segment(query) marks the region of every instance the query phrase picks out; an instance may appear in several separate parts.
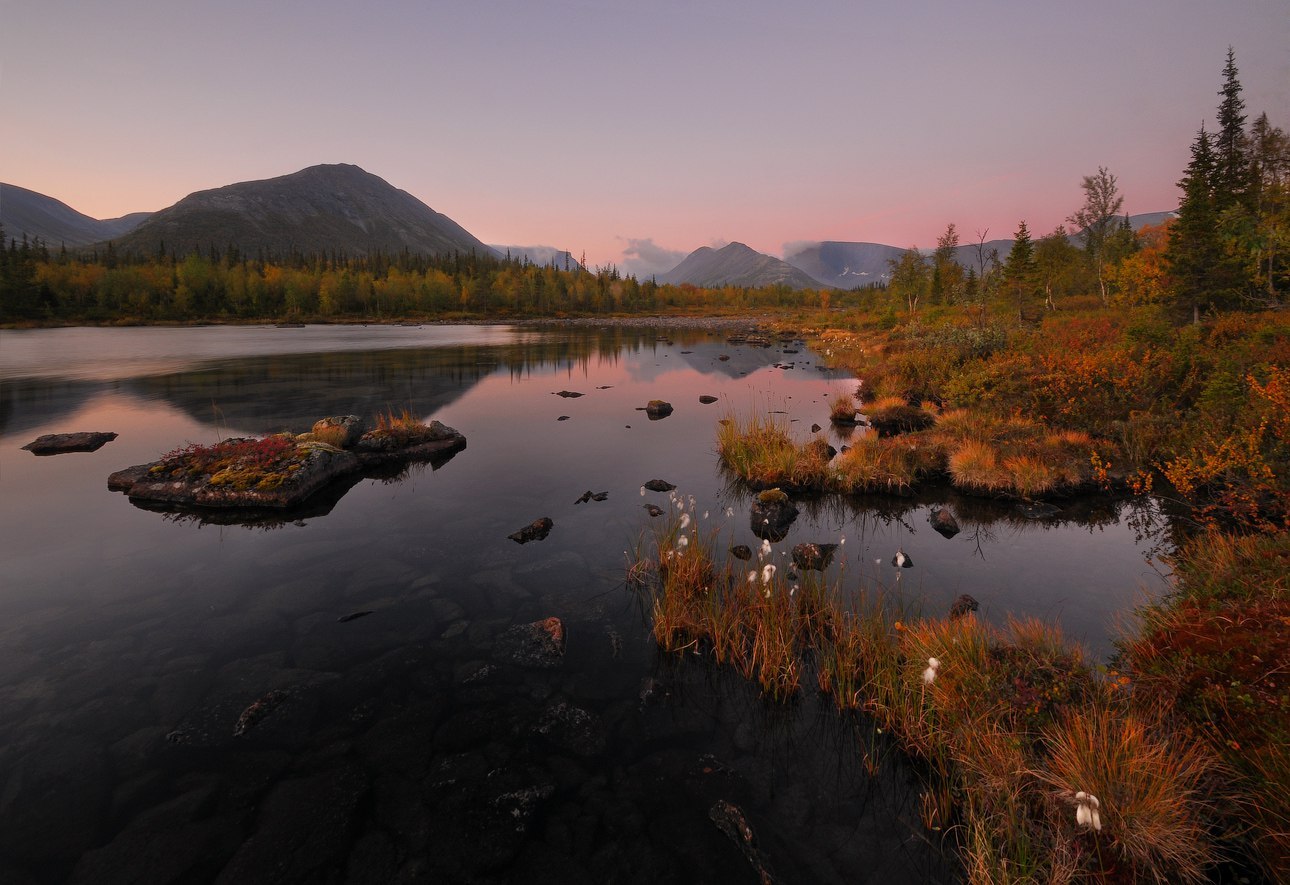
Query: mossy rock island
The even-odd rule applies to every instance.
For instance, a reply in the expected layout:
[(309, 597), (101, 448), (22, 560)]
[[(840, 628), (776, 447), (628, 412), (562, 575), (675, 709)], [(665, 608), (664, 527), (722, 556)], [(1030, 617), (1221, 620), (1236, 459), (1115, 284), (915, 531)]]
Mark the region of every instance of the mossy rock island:
[(302, 434), (281, 433), (259, 438), (229, 438), (213, 445), (191, 444), (171, 451), (157, 461), (116, 471), (108, 479), (108, 489), (125, 493), (137, 505), (151, 509), (191, 509), (286, 510), (298, 506), (324, 488), (368, 471), (378, 472), (419, 462), (446, 460), (466, 446), (465, 436), (436, 420), (426, 424), (406, 415), (380, 417), (375, 428), (368, 431), (357, 416), (328, 417), (317, 422), (310, 432)]

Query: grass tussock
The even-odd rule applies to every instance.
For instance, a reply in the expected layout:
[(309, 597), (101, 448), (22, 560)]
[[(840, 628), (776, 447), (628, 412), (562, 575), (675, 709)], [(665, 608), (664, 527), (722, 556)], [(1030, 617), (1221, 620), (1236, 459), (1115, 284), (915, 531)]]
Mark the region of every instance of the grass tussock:
[[(676, 652), (695, 650), (753, 680), (769, 700), (784, 701), (812, 682), (842, 710), (864, 710), (897, 737), (906, 752), (927, 760), (930, 774), (919, 804), (926, 826), (956, 832), (970, 881), (985, 883), (1109, 879), (1119, 881), (1200, 881), (1208, 874), (1219, 855), (1206, 821), (1214, 805), (1217, 764), (1212, 750), (1192, 738), (1169, 708), (1125, 690), (1119, 679), (1102, 679), (1056, 628), (1035, 620), (1011, 620), (1001, 629), (969, 616), (953, 620), (911, 618), (888, 597), (875, 593), (843, 594), (840, 583), (809, 572), (790, 581), (780, 552), (767, 542), (748, 563), (718, 557), (720, 527), (696, 518), (694, 502), (675, 497), (671, 523), (659, 529), (649, 550), (650, 565), (631, 569), (651, 596), (655, 637), (662, 648)], [(1097, 800), (1096, 825), (1076, 798), (1089, 793)]]

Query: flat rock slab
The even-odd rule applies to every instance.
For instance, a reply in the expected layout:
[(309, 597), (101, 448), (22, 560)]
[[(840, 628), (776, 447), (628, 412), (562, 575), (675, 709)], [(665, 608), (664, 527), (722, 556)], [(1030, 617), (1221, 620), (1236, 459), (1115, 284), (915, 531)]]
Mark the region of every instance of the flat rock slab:
[[(236, 465), (213, 476), (193, 466), (198, 455), (179, 455), (117, 471), (108, 477), (108, 489), (124, 492), (138, 506), (202, 510), (284, 510), (297, 507), (320, 490), (363, 471), (450, 457), (466, 446), (465, 436), (435, 420), (426, 425), (397, 431), (375, 430), (362, 434), (353, 448), (342, 449), (319, 441), (296, 442), (284, 459), (272, 466), (272, 482), (246, 483), (247, 488), (225, 474), (240, 468)], [(270, 441), (266, 440), (227, 440), (220, 446), (251, 445)]]
[(118, 434), (114, 432), (72, 432), (74, 433), (51, 434), (42, 435), (35, 440), (22, 447), (36, 455), (50, 455), (74, 452), (90, 452), (95, 451), (107, 443), (117, 438)]
[(541, 517), (522, 529), (509, 535), (508, 538), (522, 544), (532, 541), (545, 539), (553, 527), (553, 521), (548, 517)]

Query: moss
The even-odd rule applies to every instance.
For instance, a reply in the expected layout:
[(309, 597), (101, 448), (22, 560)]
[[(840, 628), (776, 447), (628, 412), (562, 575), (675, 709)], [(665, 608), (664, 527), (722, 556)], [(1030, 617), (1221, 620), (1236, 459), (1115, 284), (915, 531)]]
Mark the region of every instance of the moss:
[(771, 488), (760, 492), (757, 496), (758, 502), (764, 505), (770, 505), (783, 504), (789, 501), (788, 495), (779, 488)]

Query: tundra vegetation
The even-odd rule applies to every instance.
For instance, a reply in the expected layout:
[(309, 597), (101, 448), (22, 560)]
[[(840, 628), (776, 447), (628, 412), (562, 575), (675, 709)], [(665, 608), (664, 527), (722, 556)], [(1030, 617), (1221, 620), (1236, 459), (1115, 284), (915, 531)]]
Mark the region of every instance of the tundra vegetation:
[[(110, 245), (84, 255), (1, 235), (0, 324), (244, 321), (463, 320), (622, 314), (766, 313), (810, 336), (818, 354), (862, 380), (855, 396), (830, 403), (830, 418), (844, 424), (861, 412), (879, 432), (862, 431), (835, 457), (823, 437), (798, 441), (772, 414), (727, 415), (716, 432), (723, 465), (754, 487), (850, 494), (904, 493), (920, 482), (946, 481), (969, 493), (1030, 500), (1111, 486), (1168, 498), (1180, 514), (1172, 594), (1142, 612), (1110, 668), (1092, 665), (1052, 627), (1028, 621), (994, 629), (972, 616), (948, 620), (911, 616), (874, 590), (804, 570), (796, 581), (770, 551), (754, 567), (719, 556), (716, 530), (695, 517), (691, 501), (634, 557), (629, 579), (650, 593), (655, 638), (668, 651), (702, 646), (720, 664), (737, 667), (777, 703), (810, 689), (827, 693), (843, 711), (864, 710), (928, 763), (927, 825), (954, 828), (972, 881), (1201, 880), (1225, 857), (1246, 857), (1274, 881), (1290, 876), (1290, 364), (1290, 138), (1263, 113), (1248, 123), (1234, 56), (1228, 52), (1214, 128), (1200, 127), (1180, 179), (1180, 209), (1161, 225), (1130, 230), (1115, 175), (1102, 166), (1081, 181), (1084, 200), (1063, 226), (1036, 238), (1021, 220), (1006, 261), (986, 248), (987, 230), (964, 250), (952, 222), (929, 255), (912, 248), (893, 263), (886, 283), (850, 291), (660, 285), (606, 268), (543, 266), (480, 255), (248, 255), (224, 243), (200, 253), (115, 254)], [(247, 450), (192, 453), (207, 459), (237, 456), (236, 482), (262, 482), (280, 444), (269, 439)]]

